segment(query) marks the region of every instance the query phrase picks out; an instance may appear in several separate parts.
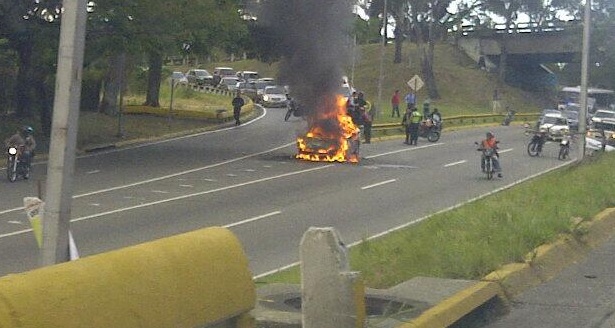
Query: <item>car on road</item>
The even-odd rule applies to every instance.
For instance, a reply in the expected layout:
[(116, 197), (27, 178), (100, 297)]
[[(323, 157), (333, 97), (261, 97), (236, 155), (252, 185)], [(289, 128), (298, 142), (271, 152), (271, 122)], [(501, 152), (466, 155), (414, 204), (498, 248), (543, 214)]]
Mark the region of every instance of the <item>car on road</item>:
[(223, 77), (218, 85), (218, 88), (229, 91), (234, 91), (237, 89), (237, 85), (241, 80), (237, 77), (229, 76), (225, 76), (227, 77)]
[(176, 85), (186, 85), (189, 83), (188, 80), (183, 72), (178, 71), (174, 71), (171, 75), (171, 78)]
[(615, 111), (605, 110), (597, 110), (592, 116), (590, 122), (593, 125), (600, 122), (604, 119), (615, 119)]
[(212, 85), (213, 83), (213, 75), (210, 74), (207, 70), (203, 69), (191, 69), (186, 73), (186, 77), (187, 79), (189, 84), (194, 85), (203, 86), (208, 85)]
[(548, 113), (543, 116), (538, 127), (539, 131), (547, 131), (547, 137), (552, 140), (560, 140), (571, 131), (567, 119), (560, 113)]
[(275, 81), (263, 80), (259, 80), (247, 82), (239, 82), (238, 87), (241, 93), (251, 98), (255, 102), (259, 102), (261, 98), (259, 98), (262, 94), (266, 86), (275, 85)]
[(245, 81), (250, 81), (257, 80), (259, 77), (259, 73), (255, 71), (239, 71), (238, 73), (237, 71), (237, 76), (240, 80)]
[(262, 105), (266, 107), (285, 107), (287, 102), (286, 99), (286, 90), (283, 86), (279, 86), (266, 86), (263, 91), (262, 95), (259, 96), (259, 100)]
[(221, 78), (222, 77), (229, 76), (237, 77), (236, 73), (234, 69), (230, 67), (215, 67), (214, 70), (214, 74), (219, 74)]
[(568, 123), (571, 131), (578, 131), (579, 123), (579, 112), (574, 110), (566, 110), (562, 111), (563, 116), (568, 120)]

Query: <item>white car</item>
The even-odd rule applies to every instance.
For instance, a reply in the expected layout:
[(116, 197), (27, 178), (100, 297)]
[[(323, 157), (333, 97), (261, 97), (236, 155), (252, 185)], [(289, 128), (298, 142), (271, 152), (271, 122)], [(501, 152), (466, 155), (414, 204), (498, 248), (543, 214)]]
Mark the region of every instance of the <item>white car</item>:
[(546, 113), (542, 118), (540, 122), (538, 127), (539, 131), (546, 131), (549, 139), (554, 140), (559, 140), (569, 133), (570, 129), (567, 118), (559, 113)]
[(286, 99), (286, 89), (282, 86), (266, 86), (263, 91), (261, 99), (263, 106), (268, 107), (285, 107), (287, 102)]
[(605, 110), (598, 110), (592, 115), (591, 120), (591, 124), (599, 123), (604, 119), (615, 119), (615, 111)]
[(235, 91), (237, 89), (237, 85), (241, 80), (237, 77), (229, 76), (225, 76), (227, 77), (223, 77), (218, 85), (218, 88), (225, 90), (231, 91)]

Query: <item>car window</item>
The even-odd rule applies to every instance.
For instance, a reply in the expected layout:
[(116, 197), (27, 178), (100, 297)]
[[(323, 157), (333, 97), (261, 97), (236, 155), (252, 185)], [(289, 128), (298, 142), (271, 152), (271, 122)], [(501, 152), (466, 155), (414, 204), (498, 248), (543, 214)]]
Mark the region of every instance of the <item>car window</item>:
[[(545, 116), (543, 119), (543, 124), (553, 124), (557, 125), (566, 124), (564, 119), (560, 117), (550, 116)], [(560, 123), (563, 121), (564, 121), (564, 123)]]
[(269, 87), (265, 88), (265, 93), (268, 94), (283, 94), (285, 93), (285, 89), (281, 87)]
[(615, 112), (605, 111), (597, 111), (594, 116), (594, 117), (601, 118), (615, 118)]
[(195, 71), (195, 72), (197, 76), (209, 76), (210, 74), (205, 70), (197, 70), (199, 71)]

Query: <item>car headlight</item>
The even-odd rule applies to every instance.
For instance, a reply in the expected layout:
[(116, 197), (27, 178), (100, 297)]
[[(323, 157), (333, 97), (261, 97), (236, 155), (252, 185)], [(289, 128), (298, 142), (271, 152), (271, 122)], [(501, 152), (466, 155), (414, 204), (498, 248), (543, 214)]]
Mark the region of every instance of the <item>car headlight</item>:
[(271, 98), (267, 95), (264, 95), (263, 98), (264, 101), (269, 101), (270, 99)]
[(11, 155), (16, 155), (17, 153), (17, 149), (15, 147), (11, 147), (8, 149), (8, 153)]

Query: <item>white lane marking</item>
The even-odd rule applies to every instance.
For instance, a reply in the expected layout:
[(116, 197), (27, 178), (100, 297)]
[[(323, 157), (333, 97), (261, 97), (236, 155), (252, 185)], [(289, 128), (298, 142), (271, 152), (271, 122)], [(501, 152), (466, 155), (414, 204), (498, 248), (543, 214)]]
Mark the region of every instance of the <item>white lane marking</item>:
[[(249, 158), (257, 156), (288, 147), (288, 146), (296, 144), (296, 142), (292, 142), (287, 144), (273, 148), (264, 151), (246, 155), (225, 161), (205, 166), (183, 171), (176, 173), (159, 177), (136, 182), (130, 184), (113, 187), (72, 196), (73, 199), (90, 196), (98, 194), (127, 188), (141, 185), (175, 177), (208, 169), (228, 164)], [(24, 210), (24, 206), (16, 208), (0, 211), (0, 215), (17, 211)], [(203, 179), (206, 181), (217, 181), (215, 180)]]
[[(570, 161), (557, 166), (542, 172), (537, 173), (517, 181), (484, 194), (480, 195), (469, 200), (449, 207), (436, 212), (387, 230), (362, 239), (346, 245), (349, 248), (359, 245), (364, 242), (372, 240), (389, 234), (396, 231), (403, 229), (421, 222), (439, 214), (444, 213), (465, 205), (489, 196), (501, 191), (508, 189), (514, 186), (535, 178), (539, 176), (572, 164), (577, 162)], [(280, 272), (294, 267), (301, 264), (298, 261), (251, 277), (255, 280)]]
[(216, 179), (205, 178), (201, 180), (205, 181), (212, 182), (218, 181)]
[(229, 228), (252, 222), (266, 218), (272, 216), (281, 214), (281, 211), (276, 211), (269, 213), (255, 217), (237, 222), (225, 225), (223, 227)]
[(231, 177), (237, 177), (237, 175), (232, 173), (228, 173), (227, 175), (226, 173), (226, 176)]
[(390, 183), (397, 181), (396, 179), (392, 179), (384, 181), (381, 182), (366, 186), (362, 187), (361, 186), (361, 190), (364, 190), (379, 186)]
[(370, 156), (367, 156), (363, 158), (369, 159), (399, 153), (409, 151), (437, 146), (444, 145), (444, 143), (435, 143), (433, 144), (428, 144), (423, 146), (417, 147), (410, 147), (401, 149), (394, 151), (387, 152)]
[(188, 188), (192, 188), (194, 187), (193, 185), (183, 184), (178, 185), (181, 187)]
[(251, 169), (245, 169), (242, 171), (249, 172), (254, 172), (257, 170)]
[(170, 193), (168, 191), (158, 190), (151, 190), (152, 193), (157, 193), (166, 194)]
[(379, 165), (373, 165), (374, 167), (379, 168), (379, 167), (386, 168), (407, 168), (414, 169), (418, 168), (416, 166), (404, 165), (383, 164), (382, 164), (377, 164)]
[(7, 221), (9, 222), (7, 223), (19, 225), (23, 225), (24, 224), (20, 221), (16, 221), (12, 220), (11, 221)]
[(497, 152), (499, 153), (504, 153), (512, 151), (514, 148), (508, 148), (510, 149), (506, 149), (499, 151)]
[(95, 174), (100, 172), (100, 170), (94, 170), (86, 172), (86, 174)]
[(102, 206), (98, 203), (90, 203), (89, 205), (97, 207)]
[[(141, 208), (160, 204), (188, 198), (232, 189), (244, 186), (291, 176), (310, 172), (333, 167), (336, 165), (334, 164), (328, 164), (328, 165), (287, 173), (281, 175), (264, 178), (244, 183), (229, 186), (197, 193), (186, 195), (176, 197), (164, 200), (123, 208), (73, 219), (69, 222), (77, 222), (91, 219), (108, 215)], [(0, 234), (0, 238), (3, 238), (27, 233), (32, 231), (32, 229), (27, 229), (4, 234)], [(278, 214), (273, 212), (264, 216), (265, 217)], [(248, 219), (251, 222), (263, 217), (256, 217), (258, 218)]]
[(157, 201), (121, 208), (105, 212), (98, 213), (78, 218), (72, 219), (71, 222), (78, 222), (108, 215), (157, 205), (199, 196), (223, 191), (268, 181), (311, 172), (336, 166), (332, 164), (327, 165), (283, 174), (255, 180), (205, 191), (184, 195), (174, 197)]
[(454, 162), (447, 164), (444, 165), (444, 167), (449, 167), (465, 163), (467, 162), (466, 160), (462, 160), (460, 161)]

